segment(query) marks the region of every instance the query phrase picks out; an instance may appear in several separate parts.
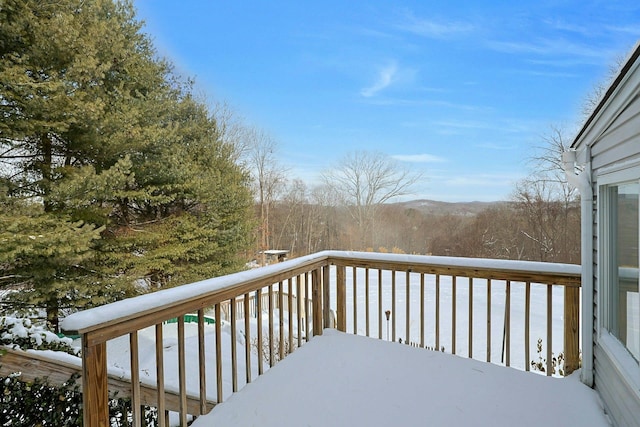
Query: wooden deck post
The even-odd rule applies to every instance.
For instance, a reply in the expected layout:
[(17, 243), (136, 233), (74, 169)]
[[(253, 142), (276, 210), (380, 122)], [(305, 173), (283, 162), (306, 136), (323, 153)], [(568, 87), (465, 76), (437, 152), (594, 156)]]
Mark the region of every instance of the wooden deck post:
[[(580, 289), (576, 287), (565, 287), (564, 306), (564, 342), (565, 362), (564, 376), (570, 375), (574, 371), (579, 368), (579, 297)], [(584, 333), (590, 333), (588, 330)]]
[(337, 319), (337, 328), (339, 331), (346, 332), (346, 268), (343, 266), (336, 266), (337, 271), (336, 278), (337, 292), (336, 290), (337, 298), (337, 311), (336, 315)]
[(313, 319), (313, 335), (322, 335), (323, 327), (323, 308), (322, 293), (321, 272), (319, 268), (312, 271), (312, 289)]
[(106, 343), (104, 342), (89, 346), (85, 344), (89, 342), (89, 338), (87, 334), (83, 334), (82, 338), (83, 348), (82, 354), (83, 364), (83, 380), (82, 384), (83, 394), (83, 418), (85, 427), (109, 427), (107, 366), (107, 362)]

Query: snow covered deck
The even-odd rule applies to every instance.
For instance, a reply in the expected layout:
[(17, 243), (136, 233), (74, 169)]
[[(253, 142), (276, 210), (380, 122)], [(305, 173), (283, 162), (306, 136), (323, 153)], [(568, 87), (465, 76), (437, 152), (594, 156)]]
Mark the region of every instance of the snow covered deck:
[(194, 422), (192, 427), (223, 426), (368, 426), (399, 426), (420, 425), (453, 426), (485, 425), (498, 426), (564, 426), (573, 425), (598, 427), (609, 425), (596, 392), (582, 384), (575, 375), (562, 379), (533, 374), (451, 355), (325, 329), (324, 334), (316, 337), (256, 380)]
[[(580, 266), (513, 261), (328, 251), (290, 260), (279, 264), (177, 287), (72, 314), (62, 321), (63, 330), (82, 336), (84, 425), (102, 427), (108, 420), (108, 373), (116, 363), (130, 372), (133, 425), (142, 426), (141, 405), (154, 406), (160, 414), (178, 413), (178, 423), (159, 417), (159, 427), (186, 425), (192, 414), (206, 420), (211, 407), (216, 404), (212, 417), (223, 416), (228, 411), (248, 412), (276, 423), (346, 425), (345, 417), (355, 416), (350, 422), (387, 420), (400, 426), (408, 416), (409, 424), (462, 412), (472, 420), (480, 415), (513, 421), (519, 412), (511, 407), (532, 407), (537, 418), (547, 420), (555, 405), (565, 407), (571, 391), (552, 392), (540, 384), (558, 383), (540, 377), (412, 347), (433, 348), (479, 360), (530, 369), (532, 360), (544, 367), (547, 377), (560, 369), (567, 374), (578, 368)], [(247, 383), (254, 383), (246, 390), (257, 395), (237, 405), (226, 402)], [(379, 339), (352, 337), (326, 330), (328, 337), (320, 336), (323, 327)], [(553, 358), (563, 352), (565, 364), (553, 367)], [(386, 343), (381, 340), (409, 342), (411, 346)], [(217, 319), (212, 326), (205, 322), (207, 314)], [(198, 324), (184, 324), (195, 313)], [(223, 311), (229, 306), (229, 322), (224, 321)], [(529, 375), (522, 383), (511, 377)], [(114, 341), (123, 345), (114, 355)], [(244, 425), (242, 420), (219, 425)], [(320, 415), (337, 420), (316, 421)], [(276, 379), (260, 381), (264, 373)], [(155, 388), (148, 394), (140, 384)], [(166, 391), (178, 397), (169, 401)], [(254, 423), (267, 426), (260, 417)], [(262, 409), (282, 412), (265, 413)]]

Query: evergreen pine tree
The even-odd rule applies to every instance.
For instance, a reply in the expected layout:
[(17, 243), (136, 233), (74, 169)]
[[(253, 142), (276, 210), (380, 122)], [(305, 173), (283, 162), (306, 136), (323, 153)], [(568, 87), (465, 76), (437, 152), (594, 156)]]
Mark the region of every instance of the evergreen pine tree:
[(0, 162), (6, 197), (0, 209), (4, 247), (0, 252), (3, 281), (0, 285), (24, 289), (14, 300), (45, 308), (54, 326), (61, 308), (100, 304), (148, 288), (176, 285), (240, 269), (243, 261), (238, 255), (249, 245), (251, 200), (246, 174), (234, 161), (235, 149), (222, 142), (215, 123), (204, 104), (193, 98), (191, 84), (174, 75), (169, 63), (158, 58), (129, 1), (103, 0), (6, 0), (0, 8)]

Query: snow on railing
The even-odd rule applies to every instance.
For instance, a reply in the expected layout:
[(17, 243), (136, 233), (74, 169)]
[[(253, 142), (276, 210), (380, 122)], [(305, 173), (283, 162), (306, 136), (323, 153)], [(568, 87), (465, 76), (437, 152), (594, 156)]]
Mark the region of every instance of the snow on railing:
[[(326, 327), (336, 327), (340, 330), (476, 358), (529, 369), (531, 358), (531, 337), (540, 338), (546, 347), (546, 361), (539, 356), (538, 364), (551, 374), (553, 356), (564, 350), (565, 373), (576, 369), (578, 362), (578, 303), (580, 284), (580, 266), (514, 261), (355, 252), (326, 251), (277, 264), (153, 293), (72, 314), (61, 322), (65, 331), (82, 335), (84, 420), (86, 426), (108, 425), (108, 400), (107, 367), (116, 364), (130, 369), (133, 425), (142, 425), (140, 405), (156, 406), (159, 416), (157, 426), (169, 426), (168, 410), (178, 411), (178, 424), (185, 426), (189, 417), (204, 414), (230, 394), (251, 381)], [(177, 390), (179, 404), (167, 408), (164, 389)], [(194, 413), (192, 404), (187, 405), (187, 397), (200, 396), (198, 412)], [(196, 324), (185, 323), (185, 314), (196, 313)], [(215, 323), (205, 323), (205, 315), (213, 316)], [(149, 393), (147, 385), (155, 385), (155, 393)], [(512, 363), (516, 354), (520, 362)]]

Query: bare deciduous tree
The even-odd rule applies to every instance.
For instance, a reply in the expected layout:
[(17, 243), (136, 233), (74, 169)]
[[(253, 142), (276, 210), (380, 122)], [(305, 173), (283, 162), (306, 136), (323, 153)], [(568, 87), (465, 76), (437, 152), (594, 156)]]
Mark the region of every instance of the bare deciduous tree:
[(323, 179), (326, 184), (341, 196), (342, 202), (347, 208), (359, 231), (360, 239), (359, 244), (365, 247), (372, 245), (376, 214), (382, 204), (400, 196), (408, 194), (412, 185), (421, 178), (421, 175), (412, 173), (390, 157), (384, 154), (360, 151), (346, 155), (336, 167), (323, 174)]
[[(316, 207), (315, 217), (317, 222), (317, 229), (309, 237), (308, 247), (310, 252), (327, 249), (337, 249), (342, 247), (339, 243), (339, 237), (341, 234), (342, 225), (338, 218), (337, 208), (339, 204), (339, 198), (335, 191), (332, 187), (325, 185), (320, 185), (313, 188), (310, 193), (310, 201), (312, 205)], [(314, 241), (310, 241), (313, 237)]]
[(584, 120), (589, 118), (599, 103), (603, 96), (605, 91), (610, 87), (612, 81), (614, 80), (622, 66), (626, 63), (626, 55), (620, 55), (615, 58), (614, 63), (610, 65), (606, 77), (594, 85), (594, 86), (584, 99), (581, 112)]
[(246, 126), (242, 117), (237, 114), (226, 102), (219, 102), (214, 105), (212, 115), (216, 123), (216, 129), (222, 141), (226, 143), (234, 149), (234, 161), (241, 161), (242, 157), (246, 154), (249, 149), (253, 130)]
[(574, 251), (576, 244), (575, 240), (576, 226), (579, 222), (578, 195), (576, 190), (567, 183), (562, 163), (562, 153), (569, 148), (569, 140), (563, 127), (552, 125), (549, 132), (542, 137), (542, 144), (530, 159), (532, 170), (529, 176), (517, 183), (512, 198), (514, 206), (523, 220), (519, 233), (526, 237), (531, 254), (536, 254), (534, 259), (542, 261), (573, 262), (580, 255)]
[(253, 179), (254, 191), (259, 207), (260, 224), (259, 233), (260, 249), (262, 253), (261, 265), (265, 265), (265, 250), (269, 249), (270, 244), (269, 219), (272, 205), (286, 181), (286, 168), (280, 164), (276, 156), (277, 148), (277, 142), (262, 130), (252, 129), (247, 132), (247, 148), (244, 153), (244, 159)]

